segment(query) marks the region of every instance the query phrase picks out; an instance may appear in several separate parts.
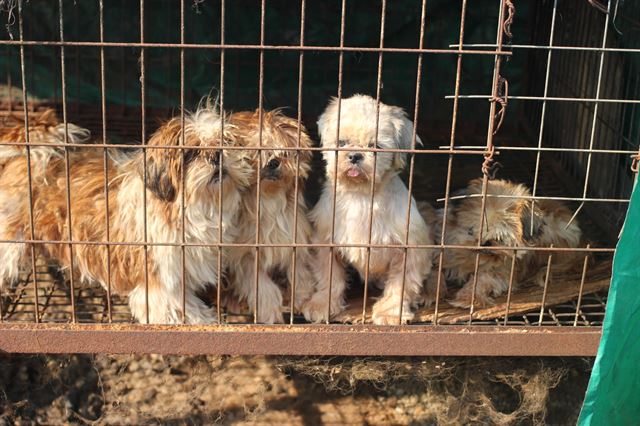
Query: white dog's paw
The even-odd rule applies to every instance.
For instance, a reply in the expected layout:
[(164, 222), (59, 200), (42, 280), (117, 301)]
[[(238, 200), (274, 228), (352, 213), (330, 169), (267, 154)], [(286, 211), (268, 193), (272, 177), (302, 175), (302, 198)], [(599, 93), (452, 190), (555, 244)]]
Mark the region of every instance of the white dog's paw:
[(258, 322), (265, 324), (277, 324), (284, 323), (283, 315), (281, 310), (279, 306), (268, 309), (264, 308), (258, 311)]
[[(191, 312), (188, 306), (186, 309), (187, 314), (185, 319), (187, 324), (218, 324), (219, 322), (217, 316), (217, 310), (215, 307), (209, 308), (193, 309)], [(178, 323), (182, 323), (181, 319)]]
[[(316, 323), (325, 322), (329, 319), (328, 316), (329, 307), (328, 298), (324, 295), (317, 294), (305, 303), (302, 308), (302, 313), (307, 321)], [(331, 317), (341, 313), (344, 307), (340, 301), (332, 300), (331, 303)]]
[(393, 325), (406, 324), (410, 322), (414, 319), (415, 315), (412, 311), (410, 306), (408, 303), (404, 303), (401, 316), (400, 309), (400, 300), (393, 298), (384, 298), (375, 303), (372, 309), (372, 319), (374, 324), (379, 325)]

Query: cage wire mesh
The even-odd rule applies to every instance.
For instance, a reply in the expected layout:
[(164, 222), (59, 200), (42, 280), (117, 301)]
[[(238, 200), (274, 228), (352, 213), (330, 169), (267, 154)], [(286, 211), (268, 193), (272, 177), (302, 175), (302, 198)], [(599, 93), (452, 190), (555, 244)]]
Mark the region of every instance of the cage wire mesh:
[[(106, 148), (131, 153), (142, 146), (145, 162), (154, 149), (148, 142), (160, 125), (175, 116), (184, 128), (185, 110), (194, 109), (202, 96), (213, 95), (223, 111), (286, 108), (285, 113), (306, 126), (313, 140), (319, 140), (315, 121), (332, 95), (342, 100), (355, 93), (369, 93), (376, 101), (405, 108), (423, 144), (407, 150), (409, 164), (402, 176), (414, 199), (445, 208), (456, 202), (455, 193), (474, 178), (481, 178), (483, 189), (496, 177), (522, 183), (531, 189), (531, 201), (556, 200), (566, 204), (580, 224), (586, 243), (572, 250), (584, 258), (575, 274), (549, 279), (552, 255), (563, 250), (557, 247), (520, 247), (550, 254), (542, 286), (515, 288), (512, 266), (508, 291), (489, 307), (454, 308), (445, 298), (418, 310), (411, 326), (430, 325), (600, 327), (604, 314), (611, 261), (637, 171), (640, 90), (638, 38), (640, 7), (632, 2), (484, 0), (478, 3), (415, 0), (404, 2), (304, 1), (229, 1), (97, 0), (93, 2), (1, 1), (5, 26), (1, 33), (2, 109), (5, 129), (12, 115), (25, 122), (54, 107), (61, 119), (92, 130), (92, 143), (68, 144), (63, 153), (67, 180), (73, 152), (96, 151), (108, 163)], [(1, 287), (2, 323), (132, 323), (126, 298), (111, 291), (112, 283), (88, 284), (36, 254), (34, 246), (43, 245), (36, 228), (34, 238), (3, 238), (4, 246), (27, 240), (33, 257), (22, 269), (18, 283)], [(351, 275), (347, 309), (333, 322), (370, 323), (376, 288), (368, 288), (369, 272)], [(257, 309), (224, 306), (222, 255), (218, 254), (218, 286), (204, 295), (222, 324), (256, 323)], [(58, 244), (71, 252), (89, 244), (103, 247), (107, 259), (120, 243), (142, 246), (146, 266), (150, 241), (107, 241), (82, 241), (70, 234), (71, 217), (67, 216), (68, 225)], [(324, 149), (313, 145), (312, 171), (302, 196), (311, 207), (317, 201), (324, 184), (321, 154)], [(295, 277), (284, 291), (285, 320), (291, 324), (307, 324), (294, 308)], [(184, 295), (185, 260), (191, 247), (183, 234), (170, 244), (181, 249), (181, 287)], [(448, 249), (442, 233), (429, 247), (442, 256)], [(482, 248), (479, 244), (464, 248), (471, 259), (476, 258), (475, 277)], [(258, 297), (260, 254), (256, 255), (254, 289)], [(408, 224), (404, 242), (392, 248), (410, 250)], [(233, 244), (204, 241), (205, 246), (232, 248)], [(250, 246), (257, 254), (264, 245), (258, 238)], [(75, 195), (66, 186), (67, 208)], [(148, 313), (148, 271), (144, 275)], [(443, 263), (434, 262), (439, 281)], [(305, 248), (293, 239), (289, 247)], [(258, 112), (262, 136), (263, 112)], [(370, 254), (376, 244), (364, 244)], [(179, 220), (184, 222), (184, 199)], [(258, 178), (257, 205), (261, 197)], [(488, 196), (482, 191), (482, 207)], [(330, 250), (339, 249), (332, 240)]]

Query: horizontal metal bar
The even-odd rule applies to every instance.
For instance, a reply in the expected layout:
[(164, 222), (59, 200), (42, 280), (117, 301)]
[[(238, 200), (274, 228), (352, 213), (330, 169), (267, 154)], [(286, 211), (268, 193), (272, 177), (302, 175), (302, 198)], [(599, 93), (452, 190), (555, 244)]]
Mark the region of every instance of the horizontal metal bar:
[(56, 46), (94, 47), (161, 48), (190, 49), (211, 49), (262, 50), (317, 51), (340, 52), (400, 53), (445, 54), (451, 54), (492, 55), (511, 56), (512, 52), (495, 50), (489, 51), (469, 50), (414, 48), (394, 48), (341, 46), (287, 45), (234, 44), (201, 44), (179, 43), (119, 42), (84, 42), (78, 41), (12, 40), (0, 40), (0, 45), (31, 46)]
[(595, 356), (601, 335), (601, 327), (453, 326), (410, 326), (296, 325), (245, 325), (179, 326), (100, 324), (93, 325), (75, 324), (17, 324), (1, 323), (0, 328), (0, 351), (14, 353), (103, 353), (120, 354), (143, 353), (191, 355), (200, 354), (241, 355), (331, 355), (358, 356), (564, 356)]
[[(538, 45), (508, 44), (510, 45), (502, 45), (508, 49), (528, 49), (551, 50), (580, 51), (604, 52), (633, 53), (640, 53), (640, 49), (628, 48), (605, 48), (597, 47), (575, 46), (560, 46)], [(474, 44), (467, 44), (463, 44), (463, 48), (497, 48), (497, 45), (493, 44), (484, 44), (480, 43)], [(458, 48), (459, 44), (450, 44), (449, 48)]]
[(26, 243), (31, 244), (64, 244), (98, 246), (132, 246), (139, 247), (143, 246), (178, 247), (201, 247), (222, 248), (226, 247), (257, 248), (297, 248), (301, 247), (320, 248), (360, 248), (383, 249), (452, 249), (480, 250), (484, 251), (493, 250), (546, 251), (558, 252), (562, 251), (575, 252), (600, 252), (605, 253), (614, 252), (616, 248), (594, 248), (552, 247), (506, 246), (491, 246), (490, 248), (474, 246), (438, 244), (342, 244), (334, 243), (222, 243), (156, 242), (126, 242), (59, 240), (21, 239), (6, 240), (0, 240), (0, 244)]
[[(599, 202), (622, 203), (629, 203), (630, 199), (616, 199), (598, 198), (576, 197), (563, 197), (541, 196), (526, 196), (516, 195), (494, 194), (486, 194), (486, 198), (502, 198), (513, 199), (536, 200), (549, 200), (564, 201), (587, 202)], [(482, 198), (483, 194), (465, 194), (467, 195), (450, 196), (449, 200), (465, 199), (472, 198)], [(445, 200), (445, 198), (440, 198), (436, 201), (441, 202)]]
[[(257, 151), (272, 151), (275, 149), (270, 146), (258, 146), (254, 147), (209, 145), (197, 146), (173, 145), (127, 144), (81, 143), (68, 143), (54, 144), (43, 142), (31, 142), (27, 143), (21, 142), (3, 142), (0, 146), (30, 147), (37, 146), (43, 146), (63, 148), (65, 147), (82, 148), (98, 148), (103, 149), (108, 148), (131, 149), (159, 149), (190, 150)], [(451, 154), (474, 155), (483, 155), (488, 152), (485, 150), (472, 150), (414, 149), (377, 148), (359, 147), (278, 147), (277, 151), (304, 151), (333, 152), (337, 151), (356, 152), (377, 152), (400, 153), (425, 154)]]
[[(583, 153), (606, 154), (638, 155), (638, 150), (624, 150), (602, 149), (574, 148), (541, 147), (508, 146), (504, 146), (498, 143), (496, 146), (496, 154), (503, 150), (506, 151), (521, 151), (544, 152), (578, 152)], [(453, 149), (458, 150), (471, 149), (476, 150), (485, 148), (485, 146), (471, 146), (454, 146)], [(452, 148), (448, 145), (442, 145), (441, 149), (447, 149)]]
[[(544, 101), (577, 102), (606, 103), (638, 104), (640, 104), (640, 100), (614, 99), (592, 98), (581, 98), (561, 97), (527, 96), (508, 95), (508, 100)], [(492, 100), (491, 95), (458, 95), (458, 99), (481, 99)], [(456, 95), (447, 95), (444, 99), (454, 99)]]

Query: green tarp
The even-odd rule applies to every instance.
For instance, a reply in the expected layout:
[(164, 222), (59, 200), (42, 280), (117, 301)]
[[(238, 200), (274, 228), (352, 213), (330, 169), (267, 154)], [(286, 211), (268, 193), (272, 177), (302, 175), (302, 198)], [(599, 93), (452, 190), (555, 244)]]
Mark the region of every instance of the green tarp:
[(638, 250), (640, 238), (640, 189), (637, 184), (634, 190), (621, 237), (614, 257), (613, 274), (607, 305), (602, 338), (579, 421), (579, 426), (620, 425), (633, 425), (640, 424), (640, 348), (640, 254)]
[[(176, 108), (180, 106), (180, 54), (178, 49), (156, 47), (145, 49), (146, 103), (147, 107)], [(444, 97), (454, 93), (457, 55), (428, 54), (423, 57), (420, 113), (430, 119), (450, 120), (452, 102)], [(226, 49), (225, 54), (225, 102), (229, 110), (254, 109), (258, 102), (260, 52), (256, 49)], [(135, 47), (109, 47), (105, 49), (106, 99), (109, 105), (140, 105), (140, 49)], [(328, 98), (337, 94), (339, 56), (336, 52), (308, 51), (304, 56), (302, 107), (305, 115), (316, 117), (322, 112)], [(69, 47), (65, 49), (66, 89), (67, 102), (100, 105), (100, 50), (96, 47)], [(264, 54), (264, 107), (297, 106), (299, 51), (268, 50)], [(381, 80), (382, 101), (412, 110), (415, 100), (417, 54), (387, 53), (384, 57)], [(26, 46), (25, 54), (28, 93), (39, 98), (59, 100), (61, 96), (59, 48), (52, 46)], [(214, 96), (220, 88), (220, 49), (185, 49), (185, 103), (190, 108), (213, 89)], [(385, 48), (415, 48), (419, 44), (421, 0), (389, 2), (385, 16)], [(308, 45), (340, 46), (341, 0), (307, 1), (304, 42)], [(460, 4), (444, 0), (427, 1), (424, 47), (446, 49), (459, 41)], [(363, 2), (348, 1), (346, 5), (345, 46), (375, 47), (379, 46), (381, 5), (379, 1)], [(288, 0), (270, 0), (265, 4), (265, 43), (273, 45), (299, 45), (301, 2)], [(246, 1), (225, 1), (225, 43), (243, 45), (260, 44), (260, 2)], [(185, 39), (187, 43), (208, 44), (220, 43), (221, 2), (187, 0), (185, 4)], [(180, 9), (177, 0), (146, 0), (144, 40), (151, 43), (176, 43), (180, 41)], [(140, 3), (128, 0), (104, 2), (104, 37), (107, 42), (135, 43), (140, 41)], [(100, 40), (98, 1), (63, 0), (64, 40), (85, 42)], [(344, 54), (343, 96), (359, 93), (376, 94), (378, 54), (374, 52), (348, 52)], [(24, 38), (28, 40), (60, 40), (58, 1), (31, 0), (23, 3)], [(478, 0), (466, 10), (465, 43), (494, 43), (496, 38), (498, 1)], [(462, 62), (461, 93), (490, 94), (494, 57), (490, 55), (467, 55)], [(0, 81), (4, 82), (8, 71), (14, 82), (20, 82), (19, 47), (0, 48)], [(518, 93), (528, 54), (513, 56), (503, 71), (513, 93)], [(459, 119), (486, 121), (489, 103), (483, 99), (461, 103)], [(513, 43), (526, 43), (532, 30), (528, 4), (519, 5)], [(0, 39), (18, 38), (18, 25), (9, 19), (0, 25)], [(295, 107), (287, 112), (295, 116)]]

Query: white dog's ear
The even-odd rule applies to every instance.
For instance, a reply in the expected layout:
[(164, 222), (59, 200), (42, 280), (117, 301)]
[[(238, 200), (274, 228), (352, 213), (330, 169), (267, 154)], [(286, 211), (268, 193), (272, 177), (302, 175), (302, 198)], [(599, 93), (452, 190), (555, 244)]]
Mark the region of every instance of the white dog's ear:
[[(406, 114), (402, 108), (396, 107), (390, 107), (391, 123), (395, 130), (395, 135), (397, 143), (397, 147), (400, 149), (412, 149), (414, 126), (412, 122), (408, 119)], [(404, 153), (395, 153), (394, 158), (393, 165), (396, 170), (401, 170), (405, 168), (407, 155)], [(422, 141), (416, 133), (416, 146), (422, 145)]]
[(334, 132), (336, 131), (335, 126), (337, 126), (338, 116), (338, 98), (332, 96), (330, 100), (324, 111), (319, 118), (317, 122), (318, 129), (318, 133), (321, 139), (321, 145), (324, 145), (330, 138), (329, 130), (330, 132), (332, 128)]

